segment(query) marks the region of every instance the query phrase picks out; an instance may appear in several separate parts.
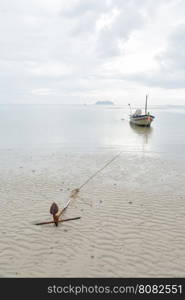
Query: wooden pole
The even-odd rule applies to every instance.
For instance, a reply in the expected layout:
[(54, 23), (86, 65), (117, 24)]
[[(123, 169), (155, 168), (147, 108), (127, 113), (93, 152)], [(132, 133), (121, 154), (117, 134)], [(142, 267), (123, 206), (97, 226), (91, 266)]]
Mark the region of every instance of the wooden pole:
[(132, 111), (131, 106), (129, 103), (128, 105), (130, 109), (130, 115), (132, 115)]
[[(57, 212), (56, 215), (58, 218), (62, 215), (62, 214), (67, 208), (70, 203), (71, 199), (68, 200), (68, 201), (62, 210)], [(79, 189), (78, 188), (74, 189), (71, 193), (70, 198), (74, 198), (75, 198), (78, 193), (79, 193)]]
[(58, 226), (59, 216), (57, 214), (53, 214), (53, 222), (54, 222), (56, 226)]
[[(60, 222), (64, 222), (74, 220), (80, 219), (82, 217), (74, 217), (76, 218), (71, 218), (58, 220), (58, 224)], [(46, 222), (37, 223), (34, 225), (42, 225), (49, 224), (53, 224), (56, 222), (54, 221), (50, 221)]]
[(145, 110), (145, 116), (147, 113), (147, 105), (148, 95), (146, 95)]

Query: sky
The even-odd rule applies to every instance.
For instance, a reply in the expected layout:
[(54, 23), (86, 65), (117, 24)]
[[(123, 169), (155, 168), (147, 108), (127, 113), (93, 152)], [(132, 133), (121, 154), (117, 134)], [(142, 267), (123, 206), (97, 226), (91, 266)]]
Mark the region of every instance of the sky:
[(91, 104), (99, 100), (109, 100), (119, 105), (127, 105), (127, 103), (139, 104), (145, 102), (145, 95), (149, 94), (149, 104), (181, 104), (185, 106), (185, 0), (28, 0), (0, 0), (0, 104)]

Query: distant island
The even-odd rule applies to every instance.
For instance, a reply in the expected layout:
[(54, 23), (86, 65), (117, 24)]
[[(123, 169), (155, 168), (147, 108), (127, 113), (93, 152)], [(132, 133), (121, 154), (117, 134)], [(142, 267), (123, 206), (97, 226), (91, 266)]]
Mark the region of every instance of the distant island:
[(99, 105), (113, 105), (115, 104), (111, 101), (98, 101), (94, 104)]

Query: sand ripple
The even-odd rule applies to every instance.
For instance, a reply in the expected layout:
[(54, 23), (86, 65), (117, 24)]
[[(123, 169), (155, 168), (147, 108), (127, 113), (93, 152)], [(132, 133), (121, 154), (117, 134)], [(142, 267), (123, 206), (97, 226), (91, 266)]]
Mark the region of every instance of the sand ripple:
[(72, 190), (78, 187), (115, 153), (109, 153), (102, 154), (66, 154), (56, 153), (52, 155), (43, 155), (32, 154), (30, 160), (25, 156), (16, 155), (14, 167), (4, 163), (1, 172), (0, 194), (1, 198), (0, 206), (1, 210), (0, 227), (0, 276), (27, 277), (146, 277), (175, 277), (185, 277), (185, 264), (184, 260), (185, 248), (185, 237), (184, 233), (185, 223), (184, 213), (185, 209), (184, 166), (180, 161), (161, 161), (158, 156), (126, 154), (122, 156), (84, 187), (70, 205), (64, 214), (64, 218), (82, 216), (80, 220), (63, 223), (57, 228), (52, 225), (38, 226), (33, 225), (37, 222), (51, 219), (49, 212), (50, 205), (54, 200), (61, 207), (66, 203)]

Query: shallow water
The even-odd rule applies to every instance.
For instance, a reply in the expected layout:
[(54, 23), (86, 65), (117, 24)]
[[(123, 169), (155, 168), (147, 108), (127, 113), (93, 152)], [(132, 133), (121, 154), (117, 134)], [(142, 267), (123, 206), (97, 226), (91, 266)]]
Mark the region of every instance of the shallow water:
[(185, 147), (185, 136), (184, 132), (185, 124), (185, 111), (183, 107), (158, 107), (150, 108), (151, 113), (155, 115), (156, 118), (153, 123), (151, 128), (142, 128), (130, 125), (128, 118), (129, 110), (125, 107), (74, 106), (56, 105), (0, 105), (0, 149), (10, 149), (33, 148), (61, 148), (79, 148), (83, 151), (87, 149), (88, 151), (100, 148), (111, 148), (124, 150), (157, 151), (178, 156), (184, 155)]

